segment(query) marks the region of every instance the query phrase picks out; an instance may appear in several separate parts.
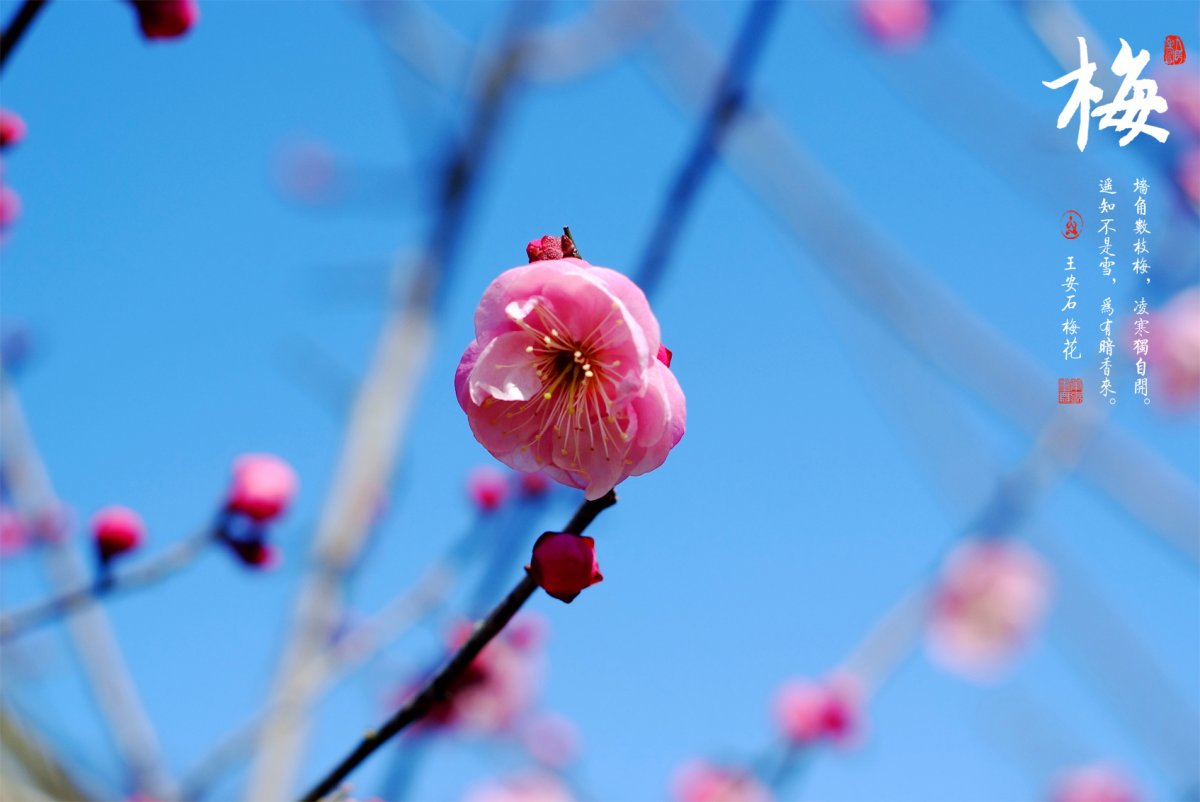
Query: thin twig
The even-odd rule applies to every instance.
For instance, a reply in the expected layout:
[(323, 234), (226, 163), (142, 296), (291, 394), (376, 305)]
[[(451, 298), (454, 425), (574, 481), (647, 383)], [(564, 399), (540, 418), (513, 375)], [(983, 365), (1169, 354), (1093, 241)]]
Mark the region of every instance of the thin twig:
[(215, 539), (211, 530), (204, 530), (188, 537), (164, 552), (139, 564), (107, 576), (102, 576), (82, 587), (32, 604), (0, 616), (0, 642), (80, 610), (102, 597), (145, 587), (157, 582), (189, 565)]
[(48, 0), (25, 0), (11, 21), (0, 34), (0, 72), (6, 65), (11, 55), (42, 9), (47, 4)]
[[(470, 637), (421, 691), (395, 713), (380, 729), (368, 732), (355, 749), (303, 797), (303, 802), (316, 802), (331, 793), (350, 773), (388, 740), (409, 725), (423, 717), (436, 703), (451, 696), (456, 682), (487, 645), (507, 624), (539, 587), (531, 572), (526, 572), (514, 588), (475, 629)], [(615, 504), (617, 499), (613, 490), (601, 498), (583, 502), (562, 531), (581, 535), (600, 512)]]

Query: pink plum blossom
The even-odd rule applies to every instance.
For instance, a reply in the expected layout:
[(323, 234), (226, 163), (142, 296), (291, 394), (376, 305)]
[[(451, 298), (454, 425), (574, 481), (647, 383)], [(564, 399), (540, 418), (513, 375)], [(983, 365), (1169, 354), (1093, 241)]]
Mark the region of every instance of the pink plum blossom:
[(1152, 375), (1151, 387), (1158, 381), (1167, 397), (1172, 403), (1184, 405), (1194, 404), (1200, 397), (1200, 288), (1194, 287), (1177, 294), (1154, 315), (1152, 320), (1156, 326), (1147, 359), (1156, 375)]
[(249, 454), (239, 457), (234, 463), (232, 480), (226, 504), (228, 510), (242, 514), (259, 523), (265, 523), (282, 515), (291, 502), (297, 490), (298, 483), (295, 473), (288, 463), (275, 456), (266, 454)]
[(191, 29), (199, 19), (199, 8), (197, 0), (130, 0), (136, 11), (140, 28), (145, 38), (153, 40), (179, 37)]
[(677, 802), (770, 802), (772, 796), (766, 787), (752, 774), (747, 770), (719, 765), (703, 761), (693, 761), (682, 766), (675, 775), (673, 783), (673, 795)]
[(1047, 605), (1051, 581), (1049, 571), (1042, 559), (1027, 547), (1010, 540), (969, 540), (955, 548), (946, 559), (933, 594), (927, 627), (927, 643), (932, 658), (947, 669), (976, 680), (993, 679), (1006, 665), (1040, 622)]
[(859, 19), (870, 34), (883, 45), (895, 47), (907, 47), (919, 43), (925, 36), (930, 26), (932, 15), (932, 11), (929, 0), (859, 0), (857, 7)]
[(490, 465), (479, 467), (471, 471), (467, 480), (467, 489), (468, 495), (477, 509), (486, 512), (494, 511), (500, 507), (509, 495), (509, 489), (508, 478), (504, 472)]
[(24, 139), (26, 132), (26, 125), (23, 119), (15, 113), (6, 109), (0, 109), (0, 150), (5, 150), (19, 143)]
[(476, 337), (463, 354), (455, 376), (456, 394), (476, 438), (496, 458), (518, 471), (540, 471), (566, 485), (583, 489), (588, 500), (600, 498), (625, 478), (658, 468), (683, 435), (687, 419), (684, 395), (670, 369), (656, 358), (661, 344), (659, 326), (642, 291), (622, 274), (572, 257), (536, 262), (506, 271), (486, 289), (475, 316)]
[(140, 516), (129, 508), (118, 506), (109, 506), (97, 512), (92, 521), (92, 534), (101, 562), (107, 562), (119, 555), (124, 554), (137, 548), (144, 538), (145, 528)]
[(562, 781), (553, 775), (542, 771), (529, 771), (499, 780), (488, 780), (469, 791), (465, 798), (466, 802), (572, 802), (574, 798), (569, 789)]
[(1124, 773), (1114, 767), (1102, 763), (1076, 768), (1065, 772), (1056, 780), (1050, 797), (1053, 802), (1137, 802), (1141, 797), (1135, 785)]

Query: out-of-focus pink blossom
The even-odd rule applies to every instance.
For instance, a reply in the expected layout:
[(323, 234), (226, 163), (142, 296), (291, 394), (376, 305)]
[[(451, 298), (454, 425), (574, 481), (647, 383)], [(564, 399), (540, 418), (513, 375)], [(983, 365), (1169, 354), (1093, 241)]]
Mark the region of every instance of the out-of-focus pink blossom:
[(534, 545), (530, 571), (540, 586), (550, 595), (569, 604), (583, 590), (603, 580), (596, 558), (593, 538), (567, 533), (556, 533), (548, 532), (541, 535)]
[(0, 558), (12, 556), (24, 550), (29, 544), (30, 539), (20, 515), (12, 508), (4, 506), (0, 508)]
[(232, 481), (226, 504), (228, 510), (242, 514), (259, 523), (269, 522), (283, 514), (291, 502), (297, 490), (298, 482), (295, 473), (289, 464), (276, 456), (265, 454), (249, 454), (239, 457), (234, 463)]
[(1193, 405), (1200, 397), (1200, 287), (1193, 287), (1177, 294), (1151, 317), (1153, 329), (1147, 360), (1151, 367), (1151, 386), (1159, 382), (1168, 400), (1175, 405)]
[(0, 185), (0, 231), (10, 227), (20, 217), (22, 206), (19, 195), (11, 187)]
[(683, 435), (687, 419), (684, 395), (670, 369), (656, 358), (660, 343), (659, 326), (642, 291), (622, 274), (572, 258), (536, 262), (506, 271), (487, 288), (475, 315), (476, 337), (464, 353), (455, 376), (456, 393), (476, 438), (492, 455), (518, 471), (542, 471), (557, 482), (584, 489), (586, 498), (597, 500), (625, 478), (658, 468)]
[(1200, 74), (1193, 70), (1182, 70), (1168, 68), (1161, 70), (1154, 76), (1158, 83), (1159, 95), (1168, 101), (1167, 118), (1175, 118), (1183, 122), (1194, 135), (1200, 135)]
[(92, 534), (101, 561), (107, 562), (115, 557), (136, 549), (144, 539), (145, 527), (139, 515), (131, 509), (120, 506), (109, 506), (97, 512), (92, 521)]
[(522, 729), (520, 735), (521, 743), (532, 758), (542, 765), (557, 769), (565, 768), (578, 757), (580, 738), (578, 730), (570, 720), (557, 714), (545, 713), (532, 718)]
[(488, 512), (498, 509), (508, 497), (509, 491), (508, 476), (502, 471), (492, 466), (481, 466), (472, 470), (468, 476), (467, 485), (467, 492), (473, 504), (481, 511)]
[(882, 44), (892, 47), (910, 47), (922, 41), (929, 30), (932, 18), (932, 10), (929, 0), (858, 0), (857, 7), (859, 19), (869, 33)]
[(196, 23), (199, 17), (199, 8), (197, 0), (130, 0), (136, 11), (140, 28), (144, 36), (148, 39), (176, 38), (188, 32)]
[(1185, 195), (1194, 206), (1200, 209), (1200, 146), (1192, 146), (1182, 153), (1176, 169), (1176, 178)]
[(0, 109), (0, 150), (5, 150), (19, 143), (24, 139), (26, 132), (26, 125), (23, 119), (15, 113), (6, 109)]
[(1050, 798), (1054, 802), (1137, 802), (1141, 797), (1136, 785), (1122, 772), (1111, 765), (1097, 764), (1077, 768), (1066, 771), (1055, 781)]
[[(505, 631), (492, 640), (452, 686), (446, 699), (437, 702), (421, 721), (422, 727), (440, 729), (455, 727), (471, 733), (494, 734), (510, 730), (531, 705), (538, 682), (540, 654), (531, 652), (525, 645), (516, 645)], [(457, 629), (450, 641), (450, 648), (458, 648), (470, 636), (470, 625)]]
[(546, 494), (550, 487), (549, 481), (545, 475), (541, 473), (520, 473), (519, 485), (523, 496), (527, 498), (537, 498)]
[(927, 628), (927, 642), (932, 658), (947, 669), (977, 680), (993, 679), (1010, 661), (1040, 622), (1046, 609), (1051, 582), (1049, 571), (1042, 559), (1027, 547), (1013, 541), (991, 539), (967, 541), (955, 548), (946, 559), (933, 595)]
[(694, 761), (686, 764), (677, 771), (673, 783), (673, 795), (677, 802), (770, 802), (772, 796), (766, 787), (748, 770), (723, 766), (701, 761)]
[(294, 199), (306, 203), (322, 203), (334, 200), (342, 191), (343, 178), (336, 157), (329, 147), (323, 143), (314, 141), (301, 141), (282, 146), (275, 160), (275, 177), (282, 190)]
[(560, 779), (549, 773), (538, 771), (531, 771), (502, 779), (485, 781), (469, 791), (465, 798), (465, 802), (573, 802), (574, 798), (569, 789)]
[(784, 684), (776, 696), (774, 708), (776, 721), (785, 739), (797, 745), (811, 744), (825, 739), (844, 744), (860, 733), (862, 687), (851, 675), (838, 673), (820, 682), (807, 679), (792, 680)]
[(66, 505), (57, 500), (35, 511), (28, 521), (28, 532), (37, 540), (48, 545), (57, 545), (65, 542), (75, 523), (75, 517), (73, 511)]

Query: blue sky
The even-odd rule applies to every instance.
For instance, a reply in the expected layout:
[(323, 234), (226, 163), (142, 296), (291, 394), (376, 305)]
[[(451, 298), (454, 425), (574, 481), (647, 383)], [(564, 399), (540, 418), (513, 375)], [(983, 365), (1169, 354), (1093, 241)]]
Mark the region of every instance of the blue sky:
[[(249, 574), (217, 552), (163, 586), (107, 605), (172, 766), (180, 772), (263, 702), (305, 563), (306, 541), (330, 481), (352, 379), (364, 372), (385, 310), (389, 265), (424, 239), (439, 135), (417, 104), (398, 102), (397, 86), (431, 93), (398, 68), (349, 2), (203, 2), (200, 25), (180, 42), (144, 44), (122, 2), (53, 2), (5, 71), (0, 102), (27, 119), (29, 139), (5, 159), (5, 178), (21, 195), (25, 213), (0, 252), (2, 316), (30, 326), (36, 349), (17, 386), (58, 492), (84, 517), (109, 502), (138, 508), (159, 548), (205, 523), (237, 453), (269, 450), (290, 459), (302, 478), (300, 501), (279, 533), (285, 563), (271, 575)], [(583, 735), (582, 786), (594, 799), (664, 799), (674, 767), (695, 755), (750, 760), (770, 741), (769, 700), (781, 680), (833, 668), (884, 610), (922, 578), (992, 485), (1029, 450), (1030, 438), (983, 401), (921, 367), (871, 315), (860, 310), (727, 165), (717, 165), (684, 229), (654, 303), (689, 406), (689, 433), (661, 470), (623, 485), (621, 503), (595, 525), (605, 581), (568, 607), (540, 596), (530, 606), (550, 621), (544, 705), (573, 719)], [(1093, 204), (1097, 179), (1148, 176), (1163, 232), (1163, 274), (1196, 283), (1195, 215), (1169, 215), (1167, 156), (1188, 134), (1174, 121), (1171, 141), (1117, 148), (1113, 132), (1093, 130), (1085, 155), (1053, 123), (1066, 98), (1040, 85), (1062, 73), (1008, 3), (947, 3), (928, 42), (912, 54), (883, 54), (857, 30), (849, 4), (787, 5), (769, 39), (753, 90), (851, 199), (855, 213), (1050, 376), (1062, 371), (1057, 328), (1061, 209)], [(647, 54), (634, 54), (571, 83), (525, 85), (506, 119), (470, 214), (387, 516), (352, 587), (353, 608), (370, 612), (404, 587), (471, 522), (461, 487), (467, 470), (490, 459), (471, 435), (450, 386), (480, 292), (498, 272), (522, 261), (525, 241), (569, 223), (590, 261), (628, 271), (636, 264), (667, 185), (690, 145), (696, 119), (646, 78)], [(785, 798), (903, 800), (1019, 800), (1040, 798), (1052, 771), (1068, 763), (1108, 758), (1126, 766), (1154, 799), (1178, 798), (1175, 780), (1091, 684), (1096, 668), (1071, 657), (1072, 626), (1059, 611), (1003, 685), (982, 689), (941, 673), (917, 651), (871, 705), (868, 740), (856, 751), (821, 756)], [(1187, 703), (1180, 713), (1196, 737), (1200, 640), (1197, 569), (1089, 484), (1070, 477), (1048, 496), (1026, 529), (1098, 587)], [(5, 685), (103, 785), (117, 790), (121, 774), (57, 629), (27, 639), (37, 675), (6, 671)], [(439, 631), (415, 631), (321, 706), (302, 781), (314, 780), (381, 716), (379, 697), (437, 650)], [(346, 163), (394, 169), (391, 196), (342, 208), (309, 208), (283, 198), (271, 175), (280, 149), (295, 141), (321, 141)], [(1080, 3), (1098, 49), (1147, 48), (1159, 74), (1162, 36), (1176, 33), (1200, 52), (1196, 4)], [(1119, 403), (1110, 420), (1195, 484), (1200, 479), (1199, 416)], [(477, 744), (444, 743), (427, 755), (412, 798), (451, 799), (512, 760)], [(468, 39), (491, 42), (503, 18), (502, 4), (447, 3), (432, 7)], [(726, 52), (745, 5), (683, 2), (677, 10)], [(6, 561), (1, 592), (6, 606), (44, 593), (33, 560)], [(1011, 712), (1029, 704), (1057, 746), (1027, 757)], [(296, 379), (296, 356), (316, 353), (338, 368), (317, 385)], [(380, 756), (354, 777), (368, 797), (388, 760)], [(527, 540), (569, 514), (570, 497), (556, 500)], [(233, 773), (213, 796), (236, 799), (245, 773)], [(566, 2), (549, 10), (550, 20), (568, 20), (580, 7)], [(1014, 398), (1054, 390), (1012, 386)]]

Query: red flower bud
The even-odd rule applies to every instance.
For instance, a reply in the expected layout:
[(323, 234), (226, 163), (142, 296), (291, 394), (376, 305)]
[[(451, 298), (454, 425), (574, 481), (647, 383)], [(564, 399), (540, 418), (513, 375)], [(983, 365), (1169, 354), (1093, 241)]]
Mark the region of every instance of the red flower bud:
[(130, 0), (136, 10), (141, 31), (147, 39), (175, 38), (187, 32), (196, 22), (199, 16), (199, 9), (196, 0)]
[(661, 343), (657, 355), (657, 359), (669, 368), (672, 360), (673, 354), (671, 350), (665, 347)]
[(227, 509), (243, 514), (257, 522), (264, 523), (275, 519), (285, 511), (296, 491), (297, 481), (295, 473), (288, 463), (273, 455), (249, 454), (238, 458), (234, 463), (233, 478), (227, 501)]
[(114, 506), (102, 509), (94, 517), (92, 523), (92, 533), (101, 561), (106, 562), (139, 546), (144, 536), (144, 525), (137, 513), (125, 507)]
[(595, 554), (593, 538), (567, 533), (546, 532), (535, 542), (531, 566), (527, 568), (541, 587), (550, 595), (569, 604), (583, 589), (602, 581)]
[(26, 131), (26, 125), (20, 116), (8, 110), (0, 109), (0, 150), (6, 149), (17, 144), (24, 138)]
[(529, 262), (560, 259), (564, 257), (561, 238), (548, 235), (529, 242), (526, 249)]

